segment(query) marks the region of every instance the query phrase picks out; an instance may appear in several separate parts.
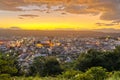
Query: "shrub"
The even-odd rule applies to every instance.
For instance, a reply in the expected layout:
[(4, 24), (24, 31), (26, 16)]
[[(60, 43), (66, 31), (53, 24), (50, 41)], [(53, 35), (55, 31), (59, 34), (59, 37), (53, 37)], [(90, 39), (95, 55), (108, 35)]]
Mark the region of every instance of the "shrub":
[(91, 75), (93, 76), (93, 80), (104, 80), (107, 76), (107, 74), (106, 69), (105, 69), (101, 67), (93, 67), (89, 69), (86, 71), (86, 74)]
[(69, 79), (73, 78), (77, 75), (82, 73), (83, 72), (72, 70), (68, 70), (64, 72), (63, 72), (62, 76), (65, 78)]
[(113, 72), (111, 76), (108, 78), (106, 79), (109, 80), (120, 80), (120, 71), (115, 71), (117, 72)]
[(0, 74), (0, 80), (9, 80), (10, 78), (10, 74)]
[(94, 80), (94, 77), (90, 74), (82, 73), (84, 74), (79, 74), (75, 76), (75, 80)]

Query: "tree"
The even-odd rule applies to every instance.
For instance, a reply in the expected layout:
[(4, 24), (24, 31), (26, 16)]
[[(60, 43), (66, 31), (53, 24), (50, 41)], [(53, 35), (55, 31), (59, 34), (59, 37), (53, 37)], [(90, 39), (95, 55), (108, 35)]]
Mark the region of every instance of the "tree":
[(16, 65), (14, 64), (15, 62), (14, 58), (8, 54), (4, 54), (0, 53), (0, 74), (10, 74), (11, 76), (17, 73), (18, 70), (16, 69)]
[(48, 76), (52, 76), (56, 75), (61, 74), (62, 70), (62, 69), (59, 63), (56, 59), (57, 58), (51, 57), (47, 58), (47, 59), (45, 63), (45, 71)]
[(90, 50), (86, 53), (81, 54), (79, 58), (76, 60), (75, 69), (82, 70), (80, 71), (85, 71), (90, 68), (93, 67), (95, 67), (100, 66), (105, 68), (109, 71), (120, 70), (120, 47), (117, 47), (115, 50), (110, 52), (111, 51), (103, 52), (94, 50)]
[(31, 71), (33, 74), (34, 75), (40, 74), (38, 75), (42, 76), (54, 76), (60, 74), (61, 74), (62, 70), (62, 69), (59, 63), (56, 59), (57, 58), (51, 57), (39, 57), (35, 58), (31, 67)]
[(108, 53), (104, 54), (105, 56), (103, 66), (104, 67), (109, 71), (120, 70), (120, 53), (112, 52), (106, 52)]
[(38, 75), (43, 76), (47, 75), (44, 73), (45, 67), (45, 58), (43, 57), (38, 57), (36, 58), (35, 58), (30, 68), (30, 74), (34, 76)]
[(88, 53), (84, 54), (86, 53), (82, 53), (79, 57), (77, 61), (76, 60), (75, 68), (82, 71), (85, 71), (89, 68), (96, 66), (102, 66), (102, 65), (104, 61), (104, 53), (94, 50), (89, 50)]

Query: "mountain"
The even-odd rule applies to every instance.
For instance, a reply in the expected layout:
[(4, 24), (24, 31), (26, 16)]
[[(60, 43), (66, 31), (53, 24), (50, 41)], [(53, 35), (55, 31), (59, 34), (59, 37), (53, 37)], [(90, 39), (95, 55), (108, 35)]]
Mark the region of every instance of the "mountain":
[(110, 35), (110, 36), (114, 36), (115, 37), (120, 36), (120, 33), (106, 33), (99, 31), (78, 31), (72, 30), (74, 31), (70, 30), (68, 31), (62, 30), (55, 30), (51, 31), (47, 30), (46, 31), (38, 30), (17, 30), (3, 29), (5, 30), (0, 30), (0, 36), (4, 36), (8, 37), (17, 36), (25, 37), (29, 36), (27, 37), (31, 36), (38, 37), (45, 36), (54, 37), (54, 36), (61, 37), (81, 37), (79, 38), (84, 37), (88, 37), (86, 38), (91, 37), (102, 37)]
[(104, 29), (95, 29), (91, 31), (94, 31), (107, 33), (120, 33), (120, 29), (107, 28), (102, 28)]
[(11, 30), (21, 30), (21, 28), (14, 26), (7, 29)]
[(0, 28), (0, 30), (4, 30), (4, 28)]

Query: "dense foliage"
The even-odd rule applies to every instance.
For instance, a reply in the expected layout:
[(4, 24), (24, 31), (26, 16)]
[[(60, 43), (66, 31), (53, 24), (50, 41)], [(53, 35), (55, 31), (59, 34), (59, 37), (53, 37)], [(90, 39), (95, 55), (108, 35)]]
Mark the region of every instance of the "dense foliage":
[(113, 51), (109, 52), (104, 52), (93, 50), (89, 50), (88, 53), (84, 54), (86, 53), (81, 54), (77, 61), (76, 62), (75, 68), (81, 71), (84, 71), (92, 67), (96, 67), (94, 66), (98, 67), (96, 66), (101, 66), (105, 68), (109, 71), (115, 71), (120, 70), (120, 47), (115, 47), (117, 48)]
[(10, 56), (9, 54), (4, 54), (0, 53), (0, 79), (2, 77), (9, 78), (10, 76), (14, 76), (17, 72), (18, 71), (15, 64), (14, 65), (15, 61), (16, 60), (12, 57), (14, 56)]
[[(118, 45), (115, 50), (111, 51), (104, 51), (90, 50), (86, 53), (82, 53), (77, 60), (73, 61), (74, 62), (62, 63), (62, 64), (57, 61), (56, 57), (38, 57), (34, 58), (33, 63), (30, 65), (29, 70), (27, 77), (25, 77), (18, 75), (20, 70), (19, 70), (18, 66), (19, 67), (17, 62), (15, 56), (5, 53), (0, 53), (0, 80), (22, 80), (20, 79), (25, 80), (120, 80), (120, 48)], [(37, 76), (37, 77), (34, 76), (38, 75)]]
[(15, 75), (13, 74), (17, 73), (16, 65), (14, 64), (15, 62), (14, 58), (10, 56), (8, 55), (10, 54), (1, 54), (0, 52), (0, 74), (6, 74)]
[(59, 63), (56, 59), (57, 58), (51, 57), (39, 57), (35, 58), (30, 70), (31, 70), (33, 76), (34, 75), (47, 76), (54, 76), (60, 74), (61, 74), (62, 70), (62, 69)]

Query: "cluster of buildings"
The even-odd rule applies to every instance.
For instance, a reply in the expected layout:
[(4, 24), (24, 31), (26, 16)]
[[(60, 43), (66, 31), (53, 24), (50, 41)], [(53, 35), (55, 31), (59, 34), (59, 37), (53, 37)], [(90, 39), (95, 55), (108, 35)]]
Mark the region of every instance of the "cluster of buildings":
[(43, 57), (50, 56), (56, 56), (58, 61), (63, 62), (70, 62), (74, 60), (78, 57), (80, 53), (85, 53), (89, 50), (91, 49), (95, 49), (103, 51), (109, 51), (115, 49), (115, 45), (116, 46), (120, 45), (120, 38), (115, 38), (117, 39), (107, 37), (103, 38), (82, 38), (76, 37), (72, 36), (74, 37), (42, 37), (38, 38), (31, 37), (27, 37), (16, 39), (9, 40), (11, 39), (3, 40), (1, 38), (0, 43), (0, 51), (4, 53), (9, 53), (14, 55), (17, 56), (19, 64), (22, 68), (23, 69), (27, 67), (32, 63), (33, 59), (40, 56), (45, 56)]

